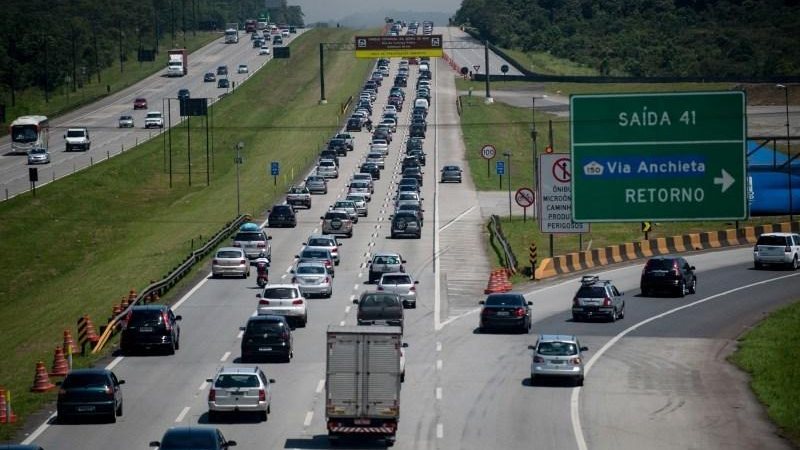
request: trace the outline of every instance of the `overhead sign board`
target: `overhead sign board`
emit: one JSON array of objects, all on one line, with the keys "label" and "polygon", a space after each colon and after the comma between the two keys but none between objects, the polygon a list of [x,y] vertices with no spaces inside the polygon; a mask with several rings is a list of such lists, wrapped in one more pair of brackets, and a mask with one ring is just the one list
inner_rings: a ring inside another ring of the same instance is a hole
[{"label": "overhead sign board", "polygon": [[575,222],[605,222],[663,220],[733,220],[747,218],[746,165],[746,102],[744,93],[737,91],[672,93],[576,95],[570,97],[571,157],[575,169],[572,178],[572,212]]},{"label": "overhead sign board", "polygon": [[442,57],[443,53],[443,44],[442,35],[413,35],[391,36],[355,36],[355,52],[357,58],[367,58],[371,59],[378,58],[407,57]]},{"label": "overhead sign board", "polygon": [[539,209],[538,214],[540,231],[544,233],[590,233],[590,223],[577,223],[572,220],[572,189],[571,185],[572,167],[569,155],[565,154],[548,153],[539,155],[538,174],[540,186],[540,196],[538,204]]}]

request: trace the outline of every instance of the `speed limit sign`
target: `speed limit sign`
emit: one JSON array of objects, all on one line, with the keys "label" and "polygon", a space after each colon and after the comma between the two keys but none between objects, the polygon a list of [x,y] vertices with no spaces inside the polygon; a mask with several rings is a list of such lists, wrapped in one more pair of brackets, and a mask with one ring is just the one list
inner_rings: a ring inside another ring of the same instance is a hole
[{"label": "speed limit sign", "polygon": [[487,144],[482,147],[480,152],[482,157],[487,160],[493,159],[496,155],[496,149],[493,145]]}]

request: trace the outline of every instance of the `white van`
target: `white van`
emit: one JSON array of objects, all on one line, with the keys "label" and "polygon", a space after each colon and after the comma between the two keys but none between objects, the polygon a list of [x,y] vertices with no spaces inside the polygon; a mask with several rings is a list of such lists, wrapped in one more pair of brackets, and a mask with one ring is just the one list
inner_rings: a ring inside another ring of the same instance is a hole
[{"label": "white van", "polygon": [[427,99],[421,98],[417,98],[414,103],[414,107],[423,107],[427,110],[429,108],[429,104]]}]

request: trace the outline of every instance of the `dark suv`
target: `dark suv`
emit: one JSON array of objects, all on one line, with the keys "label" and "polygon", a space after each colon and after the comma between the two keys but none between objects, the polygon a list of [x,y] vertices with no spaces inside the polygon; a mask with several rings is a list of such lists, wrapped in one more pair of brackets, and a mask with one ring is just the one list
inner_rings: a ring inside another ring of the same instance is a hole
[{"label": "dark suv", "polygon": [[697,281],[695,273],[695,267],[690,265],[683,257],[671,256],[658,256],[647,261],[642,272],[640,284],[641,292],[642,296],[650,296],[658,292],[664,292],[675,294],[680,297],[684,297],[687,293],[692,294],[696,293]]},{"label": "dark suv", "polygon": [[601,280],[597,275],[587,275],[582,277],[581,282],[581,286],[576,293],[573,299],[572,314],[573,321],[585,320],[597,316],[604,317],[611,321],[624,318],[625,310],[625,302],[623,298],[624,293],[620,292],[610,280]]},{"label": "dark suv", "polygon": [[114,373],[105,369],[76,369],[70,370],[61,384],[57,400],[57,419],[63,423],[76,416],[98,416],[106,418],[110,422],[116,422],[116,418],[123,415],[123,400],[121,386],[126,381],[117,379]]},{"label": "dark suv", "polygon": [[268,221],[269,227],[295,227],[297,224],[296,215],[294,209],[291,205],[274,205],[271,210],[269,210]]},{"label": "dark suv", "polygon": [[169,354],[174,354],[179,347],[180,335],[180,328],[178,322],[182,319],[180,315],[176,316],[167,305],[142,305],[133,307],[125,319],[120,341],[120,349],[123,354],[131,354],[136,350],[163,349]]},{"label": "dark suv", "polygon": [[421,231],[422,225],[421,221],[416,213],[409,211],[402,211],[393,215],[391,225],[391,238],[394,239],[400,237],[412,237],[417,239],[421,238]]},{"label": "dark suv", "polygon": [[243,332],[241,347],[241,362],[245,363],[256,357],[278,357],[286,362],[290,361],[293,355],[293,340],[290,326],[284,316],[270,315],[258,315],[249,318],[246,326],[241,328]]},{"label": "dark suv", "polygon": [[381,325],[398,326],[403,328],[404,318],[404,312],[402,300],[399,295],[391,293],[369,292],[363,292],[359,299],[354,299],[353,303],[358,305],[357,320],[358,325]]}]

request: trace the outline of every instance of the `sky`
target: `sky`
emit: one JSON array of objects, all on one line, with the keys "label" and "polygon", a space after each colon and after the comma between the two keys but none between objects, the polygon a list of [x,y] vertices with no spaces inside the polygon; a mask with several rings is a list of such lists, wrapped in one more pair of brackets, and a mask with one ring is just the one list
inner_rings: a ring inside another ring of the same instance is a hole
[{"label": "sky", "polygon": [[288,0],[288,5],[300,5],[305,16],[304,19],[307,24],[322,21],[333,21],[360,12],[373,12],[379,10],[395,10],[429,12],[441,12],[453,15],[461,4],[461,0],[330,0]]}]

